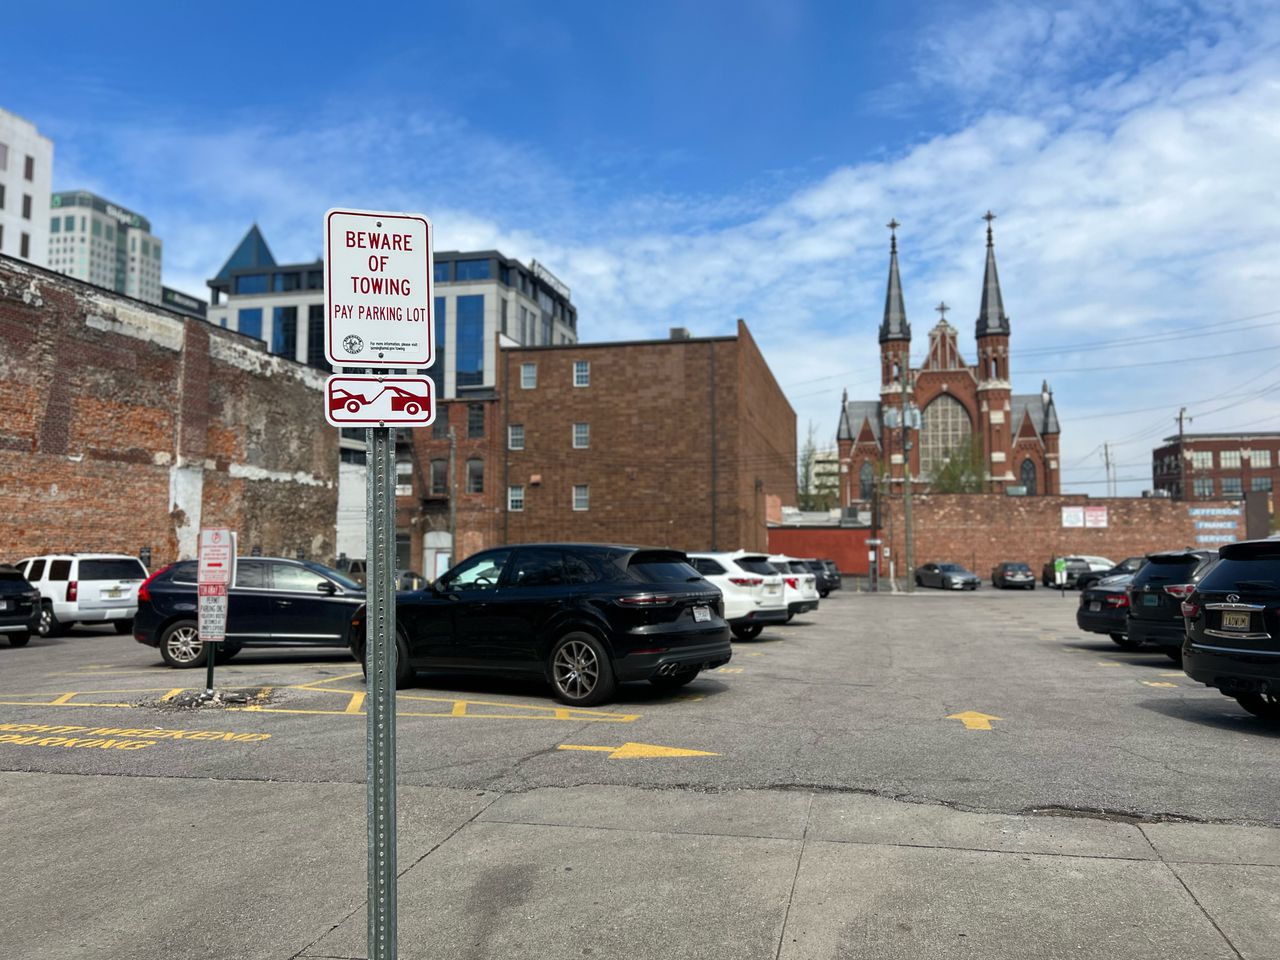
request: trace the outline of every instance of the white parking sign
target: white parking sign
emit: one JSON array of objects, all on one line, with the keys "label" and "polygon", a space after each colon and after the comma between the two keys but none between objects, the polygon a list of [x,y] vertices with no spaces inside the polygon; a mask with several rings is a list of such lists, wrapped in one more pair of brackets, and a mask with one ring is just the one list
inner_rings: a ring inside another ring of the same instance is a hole
[{"label": "white parking sign", "polygon": [[430,366],[433,360],[433,232],[427,217],[417,214],[331,209],[325,215],[326,357],[335,366],[420,368]]}]

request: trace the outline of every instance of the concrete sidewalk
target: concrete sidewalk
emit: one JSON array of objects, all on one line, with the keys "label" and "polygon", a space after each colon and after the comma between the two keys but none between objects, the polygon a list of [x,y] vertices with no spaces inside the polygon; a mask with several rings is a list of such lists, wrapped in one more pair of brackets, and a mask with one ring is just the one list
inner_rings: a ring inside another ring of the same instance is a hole
[{"label": "concrete sidewalk", "polygon": [[[586,785],[510,794],[437,788],[400,788],[400,956],[406,958],[571,957],[632,958],[904,958],[1258,958],[1280,957],[1280,830],[1236,825],[1116,822],[1092,818],[971,813],[862,795],[785,790],[713,793]],[[365,821],[363,785],[2,773],[0,956],[42,960],[85,958],[364,958]]]}]

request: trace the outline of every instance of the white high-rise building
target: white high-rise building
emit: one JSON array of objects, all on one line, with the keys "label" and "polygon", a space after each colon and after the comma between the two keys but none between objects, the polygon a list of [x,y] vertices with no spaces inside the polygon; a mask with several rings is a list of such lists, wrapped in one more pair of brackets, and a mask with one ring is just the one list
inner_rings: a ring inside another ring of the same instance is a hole
[{"label": "white high-rise building", "polygon": [[0,253],[24,259],[40,266],[47,266],[50,195],[52,181],[53,141],[39,134],[34,124],[0,108]]},{"label": "white high-rise building", "polygon": [[64,191],[52,195],[48,220],[48,267],[58,272],[151,303],[162,303],[162,242],[151,234],[151,226],[146,218],[87,191]]}]

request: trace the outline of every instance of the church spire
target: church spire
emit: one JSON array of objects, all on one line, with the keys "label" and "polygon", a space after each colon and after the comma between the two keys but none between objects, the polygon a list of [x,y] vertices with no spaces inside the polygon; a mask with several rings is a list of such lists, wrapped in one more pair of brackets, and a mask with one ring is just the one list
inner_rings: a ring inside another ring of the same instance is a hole
[{"label": "church spire", "polygon": [[879,339],[880,343],[898,340],[910,340],[911,336],[910,329],[905,310],[899,274],[896,244],[896,229],[900,224],[894,218],[886,225],[891,231],[890,265],[883,321],[880,328]]},{"label": "church spire", "polygon": [[993,233],[991,223],[997,216],[989,211],[981,218],[987,221],[987,254],[984,281],[979,315],[977,321],[976,336],[980,338],[992,335],[1010,336],[1009,320],[1004,311],[994,253]]}]

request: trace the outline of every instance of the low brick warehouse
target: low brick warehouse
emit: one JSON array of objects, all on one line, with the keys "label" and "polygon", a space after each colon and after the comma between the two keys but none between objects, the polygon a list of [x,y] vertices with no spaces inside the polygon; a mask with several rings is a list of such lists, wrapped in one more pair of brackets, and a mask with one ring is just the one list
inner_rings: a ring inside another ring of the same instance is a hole
[{"label": "low brick warehouse", "polygon": [[0,256],[0,561],[51,551],[115,551],[133,554],[149,546],[154,566],[194,555],[199,526],[225,523],[240,533],[241,549],[327,559],[333,555],[338,469],[337,433],[323,421],[323,374],[299,364],[268,355],[262,342]]}]

